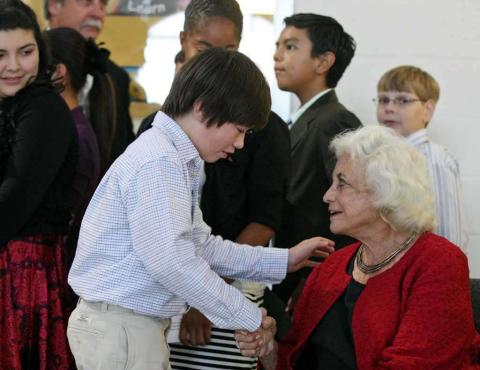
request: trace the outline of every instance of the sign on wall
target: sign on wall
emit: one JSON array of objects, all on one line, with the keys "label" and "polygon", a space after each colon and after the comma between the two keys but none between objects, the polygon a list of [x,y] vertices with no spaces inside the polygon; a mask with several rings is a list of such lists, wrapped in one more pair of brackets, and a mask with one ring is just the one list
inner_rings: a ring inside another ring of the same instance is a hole
[{"label": "sign on wall", "polygon": [[114,15],[139,16],[153,16],[157,17],[159,16],[163,17],[185,9],[190,0],[113,0],[109,2],[108,10],[109,8],[109,14]]}]

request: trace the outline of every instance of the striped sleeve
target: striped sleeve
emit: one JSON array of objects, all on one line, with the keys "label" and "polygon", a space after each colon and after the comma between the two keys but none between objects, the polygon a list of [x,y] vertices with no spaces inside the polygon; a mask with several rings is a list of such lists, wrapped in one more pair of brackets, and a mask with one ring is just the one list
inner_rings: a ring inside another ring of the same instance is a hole
[{"label": "striped sleeve", "polygon": [[437,223],[438,223],[436,232],[461,248],[466,253],[466,246],[467,240],[465,226],[465,219],[463,205],[463,194],[460,175],[459,166],[457,162],[450,153],[440,146],[431,142],[427,149],[426,155],[429,162],[429,168],[431,173],[436,205]]}]

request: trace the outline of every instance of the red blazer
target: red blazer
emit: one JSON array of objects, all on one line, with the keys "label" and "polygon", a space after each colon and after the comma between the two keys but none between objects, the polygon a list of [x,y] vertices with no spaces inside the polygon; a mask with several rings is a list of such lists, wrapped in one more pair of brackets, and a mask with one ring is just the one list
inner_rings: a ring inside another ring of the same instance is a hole
[{"label": "red blazer", "polygon": [[[467,259],[459,248],[442,237],[426,232],[392,268],[370,279],[356,303],[353,314],[352,329],[358,370],[410,370],[447,369],[455,370],[480,368],[475,366],[474,352],[480,347],[480,335],[475,331],[470,293]],[[359,242],[334,253],[310,275],[301,298],[295,310],[292,327],[284,342],[279,346],[278,370],[292,369],[292,365],[298,357],[314,329],[333,304],[343,293],[352,278],[347,273],[347,266],[359,247]]]}]

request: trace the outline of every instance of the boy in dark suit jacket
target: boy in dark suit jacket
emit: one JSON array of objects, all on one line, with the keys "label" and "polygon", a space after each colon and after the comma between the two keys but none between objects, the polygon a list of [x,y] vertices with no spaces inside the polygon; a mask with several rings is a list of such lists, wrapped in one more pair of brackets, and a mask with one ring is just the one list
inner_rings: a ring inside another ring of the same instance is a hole
[{"label": "boy in dark suit jacket", "polygon": [[[330,186],[334,160],[328,146],[334,136],[346,130],[358,128],[361,124],[358,118],[338,101],[334,89],[350,62],[355,52],[355,41],[334,18],[313,14],[296,14],[285,19],[286,26],[280,35],[274,57],[277,82],[280,89],[295,93],[300,101],[301,105],[298,111],[293,114],[290,126],[291,148],[291,175],[283,224],[276,236],[276,246],[290,247],[302,240],[317,234],[335,240],[337,249],[351,243],[352,239],[330,233],[328,205],[322,200],[324,194]],[[274,291],[286,302],[302,277],[302,273],[290,276],[279,286],[274,287]]]}]

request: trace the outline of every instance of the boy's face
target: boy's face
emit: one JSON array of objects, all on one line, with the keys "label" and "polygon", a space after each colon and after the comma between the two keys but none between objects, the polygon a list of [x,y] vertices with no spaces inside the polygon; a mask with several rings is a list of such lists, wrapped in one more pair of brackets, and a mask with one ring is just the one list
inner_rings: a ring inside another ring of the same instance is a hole
[{"label": "boy's face", "polygon": [[377,119],[379,123],[393,129],[401,135],[406,137],[419,130],[424,129],[432,117],[435,108],[435,104],[433,100],[429,100],[425,102],[420,100],[415,94],[409,92],[387,91],[379,91],[377,101]]},{"label": "boy's face", "polygon": [[199,52],[207,48],[214,47],[224,48],[230,50],[238,50],[239,45],[239,41],[234,23],[227,19],[222,17],[211,17],[205,22],[194,32],[187,33],[183,31],[180,34],[180,40],[183,52],[184,51],[186,62]]},{"label": "boy's face", "polygon": [[[311,57],[312,45],[306,29],[301,29],[291,26],[287,26],[282,31],[277,42],[276,51],[274,55],[275,69],[275,73],[278,85],[281,90],[289,91],[294,93],[302,99],[302,95],[308,95],[319,75],[318,70],[321,60],[321,56],[315,57]],[[318,93],[314,92],[312,96]]]},{"label": "boy's face", "polygon": [[226,123],[220,126],[214,124],[207,127],[205,123],[201,122],[199,126],[194,144],[198,151],[201,157],[205,162],[212,163],[220,159],[226,159],[235,152],[235,150],[243,149],[245,136],[248,128],[242,125],[231,123]]}]

